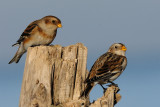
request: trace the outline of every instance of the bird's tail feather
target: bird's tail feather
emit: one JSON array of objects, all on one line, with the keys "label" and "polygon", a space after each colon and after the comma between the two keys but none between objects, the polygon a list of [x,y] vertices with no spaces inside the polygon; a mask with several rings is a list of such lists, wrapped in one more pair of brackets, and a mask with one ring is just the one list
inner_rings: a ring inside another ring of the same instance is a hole
[{"label": "bird's tail feather", "polygon": [[23,54],[27,51],[24,50],[22,43],[19,48],[18,49],[18,50],[14,56],[8,64],[14,63],[12,62],[18,63]]},{"label": "bird's tail feather", "polygon": [[16,43],[11,46],[13,47],[14,46],[18,46],[19,44],[20,43]]},{"label": "bird's tail feather", "polygon": [[90,92],[92,89],[94,85],[94,83],[88,83],[87,86],[86,86],[84,91],[82,92],[80,97],[88,97]]},{"label": "bird's tail feather", "polygon": [[22,52],[22,54],[18,54],[16,53],[15,55],[8,64],[14,63],[12,62],[18,63],[23,54]]}]

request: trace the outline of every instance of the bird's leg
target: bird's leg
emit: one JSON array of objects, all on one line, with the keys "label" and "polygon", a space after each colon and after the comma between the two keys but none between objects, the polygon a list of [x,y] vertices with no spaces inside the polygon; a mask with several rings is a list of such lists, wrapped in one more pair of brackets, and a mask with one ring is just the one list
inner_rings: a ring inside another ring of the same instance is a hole
[{"label": "bird's leg", "polygon": [[38,45],[33,45],[29,47],[34,47]]},{"label": "bird's leg", "polygon": [[44,45],[39,44],[30,46],[31,47],[42,46],[46,46]]},{"label": "bird's leg", "polygon": [[103,93],[106,93],[104,92],[108,89],[106,88],[104,88],[102,84],[99,85],[103,88]]},{"label": "bird's leg", "polygon": [[41,46],[47,46],[49,45],[40,44],[42,45],[38,45]]}]

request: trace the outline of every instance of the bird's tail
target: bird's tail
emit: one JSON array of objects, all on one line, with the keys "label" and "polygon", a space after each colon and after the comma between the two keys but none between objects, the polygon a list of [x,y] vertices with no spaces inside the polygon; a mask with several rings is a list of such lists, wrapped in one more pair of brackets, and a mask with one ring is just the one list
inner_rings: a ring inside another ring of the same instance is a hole
[{"label": "bird's tail", "polygon": [[18,42],[14,44],[13,43],[12,48],[14,46],[18,46],[20,44]]},{"label": "bird's tail", "polygon": [[92,89],[94,85],[94,83],[87,83],[87,86],[86,86],[84,91],[82,92],[80,97],[83,98],[81,97],[85,97],[85,98],[89,96],[89,94]]},{"label": "bird's tail", "polygon": [[8,64],[14,63],[12,62],[18,63],[20,59],[25,52],[25,51],[22,47],[21,45],[18,50],[14,56]]}]

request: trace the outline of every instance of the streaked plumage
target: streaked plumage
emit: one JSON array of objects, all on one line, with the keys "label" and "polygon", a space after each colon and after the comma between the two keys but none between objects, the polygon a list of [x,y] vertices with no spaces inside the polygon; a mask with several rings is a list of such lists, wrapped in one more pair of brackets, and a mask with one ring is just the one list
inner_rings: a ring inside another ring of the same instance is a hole
[{"label": "streaked plumage", "polygon": [[41,19],[35,21],[28,25],[28,26],[24,31],[20,37],[17,41],[18,42],[12,45],[13,46],[19,45],[19,48],[12,60],[8,63],[10,64],[14,62],[17,63],[18,63],[22,55],[27,51],[28,47],[42,45],[48,45],[53,41],[56,36],[57,30],[57,28],[62,27],[60,19],[56,18],[58,17],[52,16],[46,16]]},{"label": "streaked plumage", "polygon": [[85,81],[86,84],[87,82],[87,85],[84,91],[82,92],[81,97],[85,96],[86,97],[88,96],[90,92],[94,85],[99,84],[102,86],[102,84],[110,83],[115,84],[111,81],[113,81],[119,77],[122,72],[123,72],[126,67],[127,63],[127,58],[125,56],[126,47],[121,43],[115,43],[110,47],[108,51],[97,59],[91,69],[88,77]]}]

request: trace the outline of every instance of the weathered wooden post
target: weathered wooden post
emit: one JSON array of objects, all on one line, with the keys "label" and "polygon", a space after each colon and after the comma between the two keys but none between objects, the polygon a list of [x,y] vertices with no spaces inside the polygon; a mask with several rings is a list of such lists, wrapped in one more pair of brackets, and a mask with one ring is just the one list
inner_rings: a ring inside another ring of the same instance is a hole
[{"label": "weathered wooden post", "polygon": [[88,98],[84,99],[79,98],[81,93],[84,89],[85,86],[84,81],[88,74],[88,72],[86,68],[87,60],[87,49],[83,44],[79,43],[77,43],[77,44],[65,47],[59,46],[61,45],[49,46],[44,46],[30,47],[27,52],[27,56],[25,66],[22,85],[20,99],[19,107],[78,107],[85,106],[96,107],[100,106],[107,107],[113,107],[116,100],[120,99],[120,95],[115,93],[117,93],[117,87],[109,87],[103,97],[102,97],[93,103],[89,105],[89,103],[86,103],[90,100]]}]

